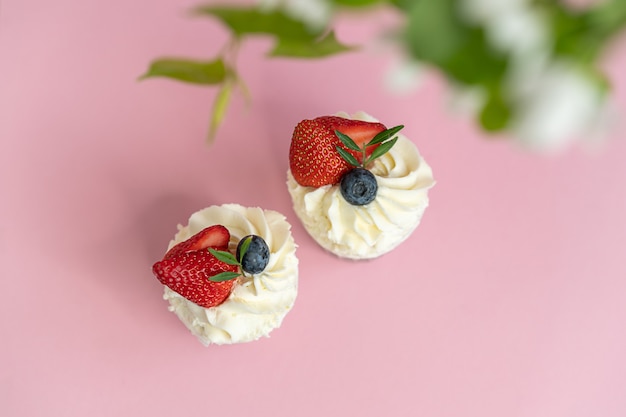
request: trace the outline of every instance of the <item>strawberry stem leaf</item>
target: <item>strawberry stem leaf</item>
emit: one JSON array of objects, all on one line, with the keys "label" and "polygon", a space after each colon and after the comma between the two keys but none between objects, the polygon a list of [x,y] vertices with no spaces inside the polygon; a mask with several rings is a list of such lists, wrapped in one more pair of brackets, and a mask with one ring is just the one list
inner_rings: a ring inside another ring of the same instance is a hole
[{"label": "strawberry stem leaf", "polygon": [[352,150],[356,151],[361,152],[362,150],[350,137],[344,134],[337,130],[333,131],[336,135],[346,147]]},{"label": "strawberry stem leaf", "polygon": [[339,146],[335,146],[338,152],[344,160],[345,160],[350,164],[356,167],[360,167],[361,165],[357,159],[349,152]]},{"label": "strawberry stem leaf", "polygon": [[385,141],[393,136],[397,133],[404,128],[404,125],[399,125],[383,131],[377,134],[371,141],[366,144],[366,146],[369,146],[377,144]]},{"label": "strawberry stem leaf", "polygon": [[222,251],[218,251],[214,249],[210,248],[207,250],[220,261],[230,265],[235,265],[239,266],[240,264],[237,260],[234,255],[233,256],[230,252]]},{"label": "strawberry stem leaf", "polygon": [[209,280],[213,282],[221,282],[231,280],[236,278],[240,276],[242,274],[235,272],[226,271],[217,274],[213,276],[209,277]]}]

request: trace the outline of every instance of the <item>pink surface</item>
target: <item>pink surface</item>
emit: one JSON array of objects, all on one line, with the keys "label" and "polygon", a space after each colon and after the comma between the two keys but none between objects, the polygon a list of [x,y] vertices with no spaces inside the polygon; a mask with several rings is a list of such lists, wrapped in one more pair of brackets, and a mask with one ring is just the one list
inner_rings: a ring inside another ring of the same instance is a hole
[{"label": "pink surface", "polygon": [[[213,91],[162,80],[135,82],[152,58],[163,55],[209,56],[219,49],[227,37],[217,22],[182,17],[193,1],[7,1],[0,8],[0,121],[1,157],[0,250],[3,302],[0,308],[0,416],[222,415],[297,416],[349,415],[368,416],[561,417],[626,416],[626,190],[626,144],[618,127],[604,150],[593,154],[573,150],[555,159],[526,153],[510,144],[486,140],[467,120],[447,113],[442,86],[430,76],[417,94],[401,98],[388,95],[381,84],[390,54],[371,50],[312,63],[263,59],[269,43],[255,40],[245,45],[239,61],[255,101],[248,111],[238,96],[213,148],[203,144]],[[343,110],[366,110],[390,125],[402,123],[434,170],[438,184],[431,192],[431,204],[417,233],[393,253],[371,262],[341,261],[317,247],[297,221],[284,183],[291,129],[300,119]],[[248,344],[204,348],[166,308],[160,284],[151,276],[150,265],[160,257],[177,224],[202,206],[232,202],[280,210],[292,222],[300,260],[300,293],[294,309],[271,338]],[[623,42],[606,63],[614,82],[618,112],[626,111],[626,49]],[[339,36],[350,43],[370,39],[373,29],[348,18],[339,25]]]}]

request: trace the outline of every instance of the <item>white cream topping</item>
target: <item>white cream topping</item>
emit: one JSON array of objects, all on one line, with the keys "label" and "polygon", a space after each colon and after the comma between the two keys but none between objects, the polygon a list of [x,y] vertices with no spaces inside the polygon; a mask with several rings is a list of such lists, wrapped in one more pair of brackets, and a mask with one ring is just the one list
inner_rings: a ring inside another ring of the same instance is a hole
[{"label": "white cream topping", "polygon": [[291,226],[282,214],[274,211],[257,208],[248,208],[235,204],[226,204],[221,206],[212,206],[194,213],[190,218],[187,226],[179,226],[179,231],[169,245],[168,249],[192,236],[208,226],[220,224],[226,227],[231,235],[229,249],[233,254],[238,242],[244,237],[250,234],[261,236],[266,242],[270,250],[270,257],[268,265],[262,273],[251,276],[241,277],[227,300],[218,306],[210,308],[204,308],[186,299],[165,286],[164,298],[170,302],[170,308],[198,339],[205,345],[214,344],[228,344],[252,341],[268,335],[274,329],[280,326],[285,316],[292,309],[297,293],[298,271],[298,260],[295,253],[296,246],[290,231]]},{"label": "white cream topping", "polygon": [[[287,175],[287,185],[292,198],[294,209],[307,231],[322,247],[339,256],[356,259],[374,258],[392,250],[407,238],[417,227],[428,204],[428,191],[435,183],[431,169],[420,155],[415,145],[402,134],[398,134],[398,140],[394,147],[386,154],[374,161],[371,171],[375,176],[378,184],[378,192],[374,201],[364,206],[353,206],[343,198],[338,184],[325,186],[317,188],[301,186],[295,180],[289,169]],[[374,122],[378,121],[366,113],[360,112],[351,117],[355,119]],[[337,113],[340,117],[351,118],[346,113]]]}]

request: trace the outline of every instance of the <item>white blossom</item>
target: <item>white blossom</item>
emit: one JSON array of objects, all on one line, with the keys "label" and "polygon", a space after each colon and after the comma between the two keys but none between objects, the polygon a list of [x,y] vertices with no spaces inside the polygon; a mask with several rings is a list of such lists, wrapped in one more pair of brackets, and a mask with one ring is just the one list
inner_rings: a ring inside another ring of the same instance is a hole
[{"label": "white blossom", "polygon": [[589,77],[573,65],[562,62],[554,62],[547,67],[534,79],[527,79],[528,85],[523,94],[515,99],[516,112],[512,128],[516,140],[532,149],[542,151],[560,151],[576,139],[596,139],[596,134],[601,128],[606,119],[607,107],[605,94]]},{"label": "white blossom", "polygon": [[[607,105],[605,95],[597,84],[578,67],[552,55],[551,28],[539,9],[531,0],[459,0],[461,15],[471,23],[484,27],[489,44],[496,50],[505,54],[509,59],[505,81],[505,97],[510,102],[512,113],[511,132],[516,140],[533,150],[546,151],[561,150],[577,138],[587,139],[599,131],[606,122]],[[475,96],[469,93],[464,96]]]},{"label": "white blossom", "polygon": [[415,92],[419,87],[421,83],[423,70],[422,65],[414,60],[393,60],[388,68],[384,78],[384,87],[391,93],[397,95],[407,95]]},{"label": "white blossom", "polygon": [[473,115],[478,114],[483,107],[487,99],[487,94],[484,88],[480,87],[463,87],[452,83],[449,87],[450,94],[447,98],[447,104],[450,110],[459,114],[471,114]]}]

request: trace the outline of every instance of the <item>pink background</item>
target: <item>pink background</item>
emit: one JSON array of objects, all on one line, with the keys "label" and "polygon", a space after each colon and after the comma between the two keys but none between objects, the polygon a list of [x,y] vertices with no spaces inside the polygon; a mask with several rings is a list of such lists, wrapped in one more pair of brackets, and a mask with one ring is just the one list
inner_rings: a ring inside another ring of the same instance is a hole
[{"label": "pink background", "polygon": [[[288,416],[356,415],[360,416],[609,417],[626,416],[626,198],[623,129],[616,126],[604,151],[590,153],[575,149],[555,158],[531,154],[507,142],[486,139],[467,118],[448,113],[442,82],[428,75],[418,93],[402,97],[388,95],[381,82],[393,54],[376,48],[316,62],[263,59],[270,41],[252,40],[241,49],[240,67],[254,98],[249,110],[238,95],[213,148],[203,144],[214,90],[162,80],[136,81],[151,59],[165,55],[212,57],[226,41],[226,33],[216,21],[184,17],[194,0],[84,1],[4,0],[0,9],[0,125],[1,151],[0,256],[3,301],[0,306],[0,416],[167,416],[171,415]],[[371,262],[351,262],[335,258],[315,245],[295,218],[284,182],[291,131],[299,120],[341,110],[354,111],[364,109],[389,125],[402,124],[433,168],[438,183],[431,193],[431,204],[418,231],[395,252]],[[160,284],[151,276],[150,265],[160,257],[177,224],[203,206],[232,202],[280,210],[292,222],[300,260],[300,293],[294,309],[271,338],[248,344],[204,348],[166,308]],[[626,44],[622,42],[607,59],[606,68],[613,78],[617,111],[626,111]],[[340,20],[337,34],[346,42],[364,43],[378,31],[374,25],[347,18]]]}]

